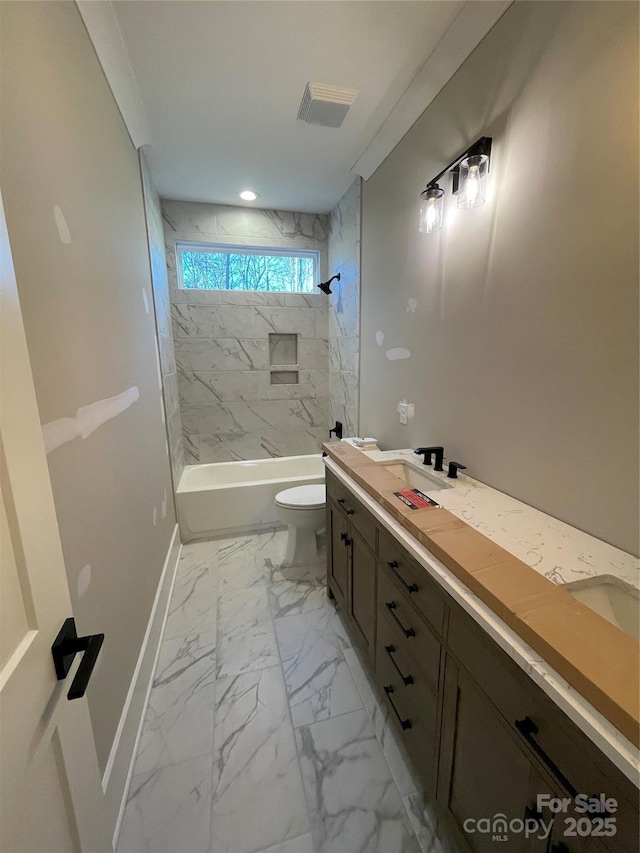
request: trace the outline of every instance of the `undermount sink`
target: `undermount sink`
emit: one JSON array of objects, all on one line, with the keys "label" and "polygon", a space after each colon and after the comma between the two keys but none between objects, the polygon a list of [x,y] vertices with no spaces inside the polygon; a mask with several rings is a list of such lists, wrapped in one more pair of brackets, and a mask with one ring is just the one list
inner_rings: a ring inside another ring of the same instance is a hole
[{"label": "undermount sink", "polygon": [[632,637],[639,640],[640,604],[640,594],[635,588],[614,576],[608,575],[604,575],[568,583],[563,586],[574,598],[587,606]]},{"label": "undermount sink", "polygon": [[416,466],[401,460],[392,460],[388,462],[380,463],[384,468],[407,482],[413,487],[425,492],[440,490],[450,488],[450,485],[422,470]]}]

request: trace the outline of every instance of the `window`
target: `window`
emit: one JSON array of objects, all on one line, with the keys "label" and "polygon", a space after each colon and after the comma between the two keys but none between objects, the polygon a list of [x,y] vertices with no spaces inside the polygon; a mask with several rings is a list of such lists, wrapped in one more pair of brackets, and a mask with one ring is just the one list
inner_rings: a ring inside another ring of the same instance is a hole
[{"label": "window", "polygon": [[315,292],[319,269],[319,253],[315,251],[301,251],[286,249],[221,245],[198,243],[176,243],[178,285],[184,289],[305,293]]}]

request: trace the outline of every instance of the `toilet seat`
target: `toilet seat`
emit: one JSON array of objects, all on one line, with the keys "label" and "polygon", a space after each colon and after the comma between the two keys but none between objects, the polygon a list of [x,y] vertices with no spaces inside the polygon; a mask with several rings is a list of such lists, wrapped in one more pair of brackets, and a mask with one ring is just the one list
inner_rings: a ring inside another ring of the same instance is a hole
[{"label": "toilet seat", "polygon": [[275,500],[276,504],[284,508],[296,510],[311,510],[324,508],[326,501],[326,489],[324,485],[318,484],[314,485],[306,485],[287,489],[280,492],[276,495]]}]

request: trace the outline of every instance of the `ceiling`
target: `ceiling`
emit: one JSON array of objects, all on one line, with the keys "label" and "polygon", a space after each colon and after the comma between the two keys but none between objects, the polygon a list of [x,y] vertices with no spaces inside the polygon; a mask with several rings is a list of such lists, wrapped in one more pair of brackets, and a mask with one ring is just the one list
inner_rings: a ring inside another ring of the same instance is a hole
[{"label": "ceiling", "polygon": [[[328,213],[354,179],[352,169],[466,3],[450,0],[371,0],[357,3],[350,0],[246,0],[231,2],[176,0],[169,2],[127,1],[112,4],[154,142],[147,156],[159,194],[167,198],[242,205],[236,194],[247,187],[260,193],[257,207]],[[340,129],[306,125],[296,117],[307,81],[357,88],[360,92]]]}]

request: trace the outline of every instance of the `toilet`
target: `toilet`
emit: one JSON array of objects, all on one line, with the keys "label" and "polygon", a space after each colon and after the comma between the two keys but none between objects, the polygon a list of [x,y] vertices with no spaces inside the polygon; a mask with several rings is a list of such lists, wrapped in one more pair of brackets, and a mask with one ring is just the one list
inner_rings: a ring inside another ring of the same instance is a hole
[{"label": "toilet", "polygon": [[298,486],[281,491],[275,497],[277,518],[288,526],[288,535],[285,560],[288,564],[298,564],[313,560],[318,554],[316,538],[316,532],[325,525],[326,488],[324,484]]}]

